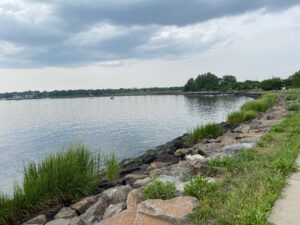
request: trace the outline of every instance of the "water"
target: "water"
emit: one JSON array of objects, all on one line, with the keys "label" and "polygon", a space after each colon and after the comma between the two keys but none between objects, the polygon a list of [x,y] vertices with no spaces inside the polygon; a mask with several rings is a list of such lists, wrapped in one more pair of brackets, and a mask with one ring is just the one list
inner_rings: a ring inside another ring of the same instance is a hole
[{"label": "water", "polygon": [[95,98],[55,99],[28,100],[22,101],[0,101],[0,190],[7,193],[11,192],[14,182],[21,180],[23,167],[28,161],[41,159],[48,153],[61,151],[71,143],[79,141],[87,145],[95,152],[100,151],[105,154],[115,151],[120,159],[137,156],[147,150],[181,135],[198,124],[204,124],[210,122],[220,122],[225,120],[228,113],[237,109],[246,101],[247,97],[235,97],[231,96],[221,97],[196,97],[174,96],[143,96],[117,97],[113,100],[107,97]]}]

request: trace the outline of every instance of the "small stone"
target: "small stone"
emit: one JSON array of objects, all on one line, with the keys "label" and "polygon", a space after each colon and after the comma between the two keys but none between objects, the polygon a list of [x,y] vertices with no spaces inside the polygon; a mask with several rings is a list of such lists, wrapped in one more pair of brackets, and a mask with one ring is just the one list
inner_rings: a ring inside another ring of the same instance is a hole
[{"label": "small stone", "polygon": [[32,225],[30,224],[34,225],[32,224],[37,225],[42,225],[46,224],[47,220],[45,215],[41,214],[42,215],[39,215],[30,220],[26,222],[22,223],[22,225]]},{"label": "small stone", "polygon": [[61,218],[72,218],[77,216],[77,214],[75,210],[69,207],[63,207],[55,216],[54,218],[56,219]]},{"label": "small stone", "polygon": [[77,211],[80,215],[84,213],[89,207],[96,203],[99,197],[100,196],[90,196],[92,197],[88,197],[83,199],[76,203],[72,205],[71,204],[71,208]]},{"label": "small stone", "polygon": [[141,179],[143,179],[149,176],[145,175],[146,174],[129,174],[125,176],[126,185],[127,184],[128,184],[132,186],[135,181]]},{"label": "small stone", "polygon": [[128,195],[126,203],[128,209],[137,207],[137,206],[142,200],[142,195],[139,189],[133,189]]},{"label": "small stone", "polygon": [[139,204],[138,208],[138,212],[144,214],[163,220],[165,220],[173,223],[186,221],[188,219],[188,215],[193,212],[194,209],[199,205],[199,201],[196,198],[188,196],[182,196],[168,200],[163,200],[157,199],[147,200]]},{"label": "small stone", "polygon": [[149,177],[145,177],[147,178],[136,180],[133,184],[133,188],[138,188],[146,185],[150,183],[151,182],[151,178]]},{"label": "small stone", "polygon": [[166,162],[161,162],[157,161],[159,162],[153,162],[147,167],[146,171],[150,172],[150,171],[162,168],[170,165],[170,163]]},{"label": "small stone", "polygon": [[182,148],[184,149],[180,149],[176,150],[175,155],[177,157],[183,157],[191,152],[192,149],[190,148]]},{"label": "small stone", "polygon": [[110,217],[111,217],[116,214],[122,212],[125,208],[126,207],[125,203],[119,203],[115,205],[110,205],[110,206],[106,208],[105,212],[102,219],[104,220]]}]

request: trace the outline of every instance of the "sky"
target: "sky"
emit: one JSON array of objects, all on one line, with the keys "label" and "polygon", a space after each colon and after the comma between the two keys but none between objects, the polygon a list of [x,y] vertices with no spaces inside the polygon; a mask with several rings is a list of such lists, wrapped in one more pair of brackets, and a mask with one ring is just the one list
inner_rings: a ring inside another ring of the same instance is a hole
[{"label": "sky", "polygon": [[212,72],[219,76],[232,74],[242,81],[247,79],[260,80],[278,76],[285,78],[300,69],[300,0],[143,0],[0,0],[0,92],[36,90],[87,89],[116,88],[181,86],[190,78],[206,72]]}]

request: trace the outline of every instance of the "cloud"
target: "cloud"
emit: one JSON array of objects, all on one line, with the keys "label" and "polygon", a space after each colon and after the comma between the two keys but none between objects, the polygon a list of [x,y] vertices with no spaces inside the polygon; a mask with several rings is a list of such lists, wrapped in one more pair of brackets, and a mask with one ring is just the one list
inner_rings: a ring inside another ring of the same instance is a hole
[{"label": "cloud", "polygon": [[295,30],[299,29],[299,20],[300,9],[296,5],[300,1],[258,0],[249,1],[231,0],[163,0],[104,0],[100,1],[90,0],[46,0],[1,0],[0,5],[0,51],[0,67],[46,67],[50,66],[65,67],[76,67],[99,63],[99,65],[107,66],[104,62],[117,62],[135,59],[152,59],[167,58],[171,59],[204,53],[214,48],[238,42],[243,39],[247,39],[249,35],[257,35],[267,29],[281,29],[281,25],[285,29],[290,28]]}]

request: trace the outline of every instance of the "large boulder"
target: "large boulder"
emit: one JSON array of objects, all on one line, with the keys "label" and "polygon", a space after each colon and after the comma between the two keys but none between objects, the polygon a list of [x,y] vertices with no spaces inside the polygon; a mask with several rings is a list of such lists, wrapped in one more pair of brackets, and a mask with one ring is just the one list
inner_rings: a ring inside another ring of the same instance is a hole
[{"label": "large boulder", "polygon": [[142,194],[140,190],[138,189],[133,189],[128,195],[126,203],[128,209],[137,207],[137,206],[142,200]]},{"label": "large boulder", "polygon": [[102,219],[104,220],[108,218],[113,216],[114,215],[123,211],[126,207],[125,203],[117,203],[119,204],[111,205],[108,207],[107,207],[105,211]]},{"label": "large boulder", "polygon": [[95,195],[95,196],[88,197],[81,200],[72,205],[71,206],[72,209],[76,210],[79,214],[80,215],[84,213],[85,213],[86,210],[98,201],[99,195]]},{"label": "large boulder", "polygon": [[45,215],[41,214],[42,215],[39,215],[30,220],[23,223],[21,224],[24,225],[45,225],[47,221],[47,219]]},{"label": "large boulder", "polygon": [[69,207],[63,207],[55,216],[54,218],[56,219],[61,218],[73,218],[77,216],[77,214],[75,210]]},{"label": "large boulder", "polygon": [[193,212],[194,209],[199,205],[199,201],[196,198],[188,196],[182,196],[168,200],[158,200],[160,199],[147,200],[139,204],[138,208],[138,212],[144,214],[163,220],[173,223],[186,221],[188,219],[188,215]]},{"label": "large boulder", "polygon": [[117,186],[109,189],[103,192],[102,194],[106,196],[107,200],[107,202],[109,205],[112,204],[117,204],[121,202],[126,202],[128,193],[132,190],[131,186],[129,185]]},{"label": "large boulder", "polygon": [[96,203],[88,209],[87,210],[85,213],[80,216],[80,218],[88,224],[92,224],[101,220],[108,205],[106,201],[105,197],[101,196]]},{"label": "large boulder", "polygon": [[133,183],[132,187],[134,188],[138,188],[146,185],[150,183],[151,182],[151,178],[149,177],[145,177],[147,178],[137,180]]},{"label": "large boulder", "polygon": [[144,178],[148,177],[148,175],[142,174],[136,174],[132,173],[134,174],[129,174],[125,176],[126,185],[127,184],[128,184],[132,186],[135,181],[140,179],[144,179]]}]

